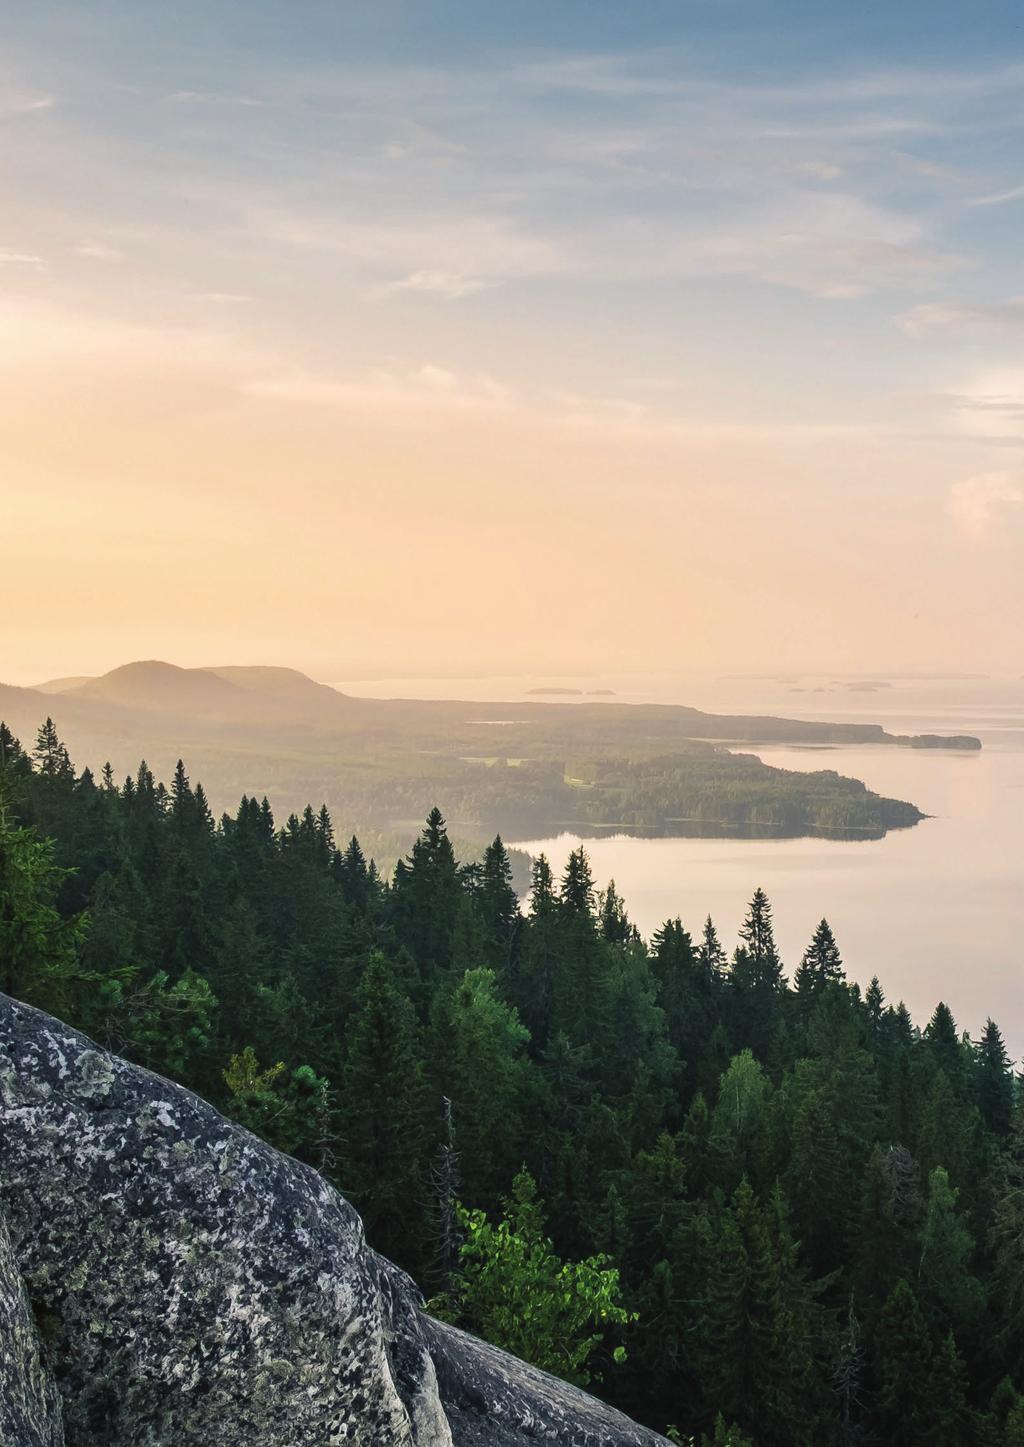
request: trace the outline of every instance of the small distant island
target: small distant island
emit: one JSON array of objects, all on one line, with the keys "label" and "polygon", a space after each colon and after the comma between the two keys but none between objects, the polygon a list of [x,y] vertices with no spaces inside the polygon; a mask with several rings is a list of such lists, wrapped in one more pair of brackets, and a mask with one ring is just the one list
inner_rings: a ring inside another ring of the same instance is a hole
[{"label": "small distant island", "polygon": [[552,696],[579,697],[583,696],[583,690],[578,688],[553,686],[531,688],[525,691],[528,696]]},{"label": "small distant island", "polygon": [[912,736],[895,736],[896,746],[917,749],[934,749],[972,751],[979,751],[982,747],[981,740],[974,736],[964,735],[943,736],[930,734]]}]

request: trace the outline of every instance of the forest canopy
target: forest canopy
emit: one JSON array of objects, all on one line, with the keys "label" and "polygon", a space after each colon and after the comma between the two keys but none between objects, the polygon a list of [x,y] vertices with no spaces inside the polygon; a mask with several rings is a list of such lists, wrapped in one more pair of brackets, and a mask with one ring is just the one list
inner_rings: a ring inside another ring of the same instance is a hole
[{"label": "forest canopy", "polygon": [[181,762],[165,788],[144,763],[125,780],[77,768],[49,723],[25,748],[0,724],[0,987],[197,1091],[276,1146],[316,1166],[360,1208],[371,1244],[411,1272],[445,1315],[601,1393],[641,1420],[686,1440],[782,1447],[828,1444],[1024,1444],[1024,1110],[1005,1044],[994,1021],[973,1041],[940,1002],[922,1029],[874,977],[864,990],[848,979],[840,945],[823,918],[798,962],[779,958],[769,898],[756,888],[731,951],[713,921],[668,920],[645,942],[613,885],[597,891],[584,848],[573,852],[561,879],[538,857],[524,905],[500,837],[477,859],[460,862],[438,808],[387,879],[355,840],[337,840],[326,806],[276,821],[267,801],[246,797],[219,820]]}]

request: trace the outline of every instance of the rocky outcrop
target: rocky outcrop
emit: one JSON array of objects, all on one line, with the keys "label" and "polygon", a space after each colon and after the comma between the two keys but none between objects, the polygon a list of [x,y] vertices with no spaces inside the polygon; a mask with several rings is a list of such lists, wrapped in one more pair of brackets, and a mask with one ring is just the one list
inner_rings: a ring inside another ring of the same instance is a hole
[{"label": "rocky outcrop", "polygon": [[64,1439],[59,1399],[55,1385],[42,1362],[36,1327],[4,1221],[0,1216],[0,1447],[63,1447]]},{"label": "rocky outcrop", "polygon": [[[355,1210],[313,1170],[272,1150],[194,1095],[107,1052],[52,1018],[0,995],[0,1213],[6,1217],[15,1259],[37,1319],[45,1322],[43,1352],[59,1388],[68,1447],[296,1447],[302,1444],[364,1444],[368,1447],[513,1447],[545,1440],[573,1447],[652,1447],[663,1440],[576,1390],[424,1315],[417,1290],[406,1276],[368,1248]],[[9,1428],[1,1444],[55,1447],[63,1441],[20,1284],[9,1272],[16,1330],[0,1337],[0,1370],[13,1371],[24,1432]]]}]

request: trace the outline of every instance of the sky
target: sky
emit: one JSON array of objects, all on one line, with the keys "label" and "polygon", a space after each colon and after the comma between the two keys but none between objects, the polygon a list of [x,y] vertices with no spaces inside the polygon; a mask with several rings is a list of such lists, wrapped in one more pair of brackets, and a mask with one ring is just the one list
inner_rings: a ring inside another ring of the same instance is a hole
[{"label": "sky", "polygon": [[513,7],[437,0],[47,3],[6,8],[0,75],[0,679],[21,684],[155,656],[184,664],[281,663],[333,680],[375,673],[555,672],[610,668],[1024,671],[1019,638],[1024,595],[1024,23],[1018,4],[758,3],[754,0],[521,0]]}]

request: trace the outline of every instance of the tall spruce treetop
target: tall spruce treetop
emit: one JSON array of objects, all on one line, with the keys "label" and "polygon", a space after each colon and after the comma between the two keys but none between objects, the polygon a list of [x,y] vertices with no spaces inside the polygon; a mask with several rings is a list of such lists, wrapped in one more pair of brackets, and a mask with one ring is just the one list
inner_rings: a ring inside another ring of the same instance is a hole
[{"label": "tall spruce treetop", "polygon": [[614,881],[610,881],[606,889],[600,898],[600,924],[602,936],[609,943],[625,944],[632,938],[634,932],[627,915],[624,901],[616,890]]},{"label": "tall spruce treetop", "polygon": [[845,978],[842,959],[832,929],[824,917],[816,927],[813,937],[804,954],[797,973],[796,982],[798,990],[816,989],[827,983],[840,982]]},{"label": "tall spruce treetop", "polygon": [[758,887],[753,896],[740,935],[749,962],[750,980],[753,985],[778,989],[783,982],[782,968],[774,937],[771,903],[762,888]]},{"label": "tall spruce treetop", "polygon": [[928,1044],[930,1053],[936,1065],[952,1076],[960,1071],[962,1063],[961,1045],[953,1015],[948,1006],[944,1002],[940,1002],[924,1032],[924,1037]]},{"label": "tall spruce treetop", "polygon": [[549,861],[543,853],[534,860],[531,871],[531,883],[530,914],[533,919],[551,912],[555,904],[553,873]]},{"label": "tall spruce treetop", "polygon": [[594,900],[594,883],[587,854],[581,845],[578,849],[571,851],[562,880],[560,898],[563,906],[572,916],[591,916]]},{"label": "tall spruce treetop", "polygon": [[370,891],[368,869],[366,859],[357,837],[353,835],[343,854],[339,856],[336,867],[342,890],[347,902],[361,908],[365,907]]},{"label": "tall spruce treetop", "polygon": [[982,1118],[988,1128],[1000,1135],[1008,1134],[1011,1125],[1014,1102],[1014,1084],[1011,1064],[998,1025],[989,1017],[982,1036],[975,1048],[977,1097]]},{"label": "tall spruce treetop", "polygon": [[212,834],[215,828],[214,819],[202,783],[197,781],[193,794],[193,813],[195,823],[200,833],[206,835]]},{"label": "tall spruce treetop", "polygon": [[46,778],[70,780],[74,778],[74,771],[66,747],[60,740],[52,717],[48,717],[38,730],[33,756],[39,773]]},{"label": "tall spruce treetop", "polygon": [[713,979],[721,978],[725,975],[727,968],[727,957],[710,914],[706,917],[697,956],[698,961],[705,975]]},{"label": "tall spruce treetop", "polygon": [[183,822],[191,817],[193,800],[193,795],[183,761],[179,758],[175,767],[171,785],[172,815],[178,820]]},{"label": "tall spruce treetop", "polygon": [[864,1004],[867,1016],[873,1030],[877,1032],[880,1026],[885,1007],[885,996],[877,976],[873,976],[869,983],[864,999]]},{"label": "tall spruce treetop", "polygon": [[510,860],[500,835],[497,835],[484,852],[480,873],[480,889],[479,898],[486,922],[491,930],[502,937],[514,927],[519,915],[518,897],[513,886],[513,873]]},{"label": "tall spruce treetop", "polygon": [[450,965],[452,937],[461,900],[461,885],[458,866],[443,815],[435,806],[429,813],[423,831],[415,842],[403,869],[394,871],[394,890],[400,939],[426,973]]}]

